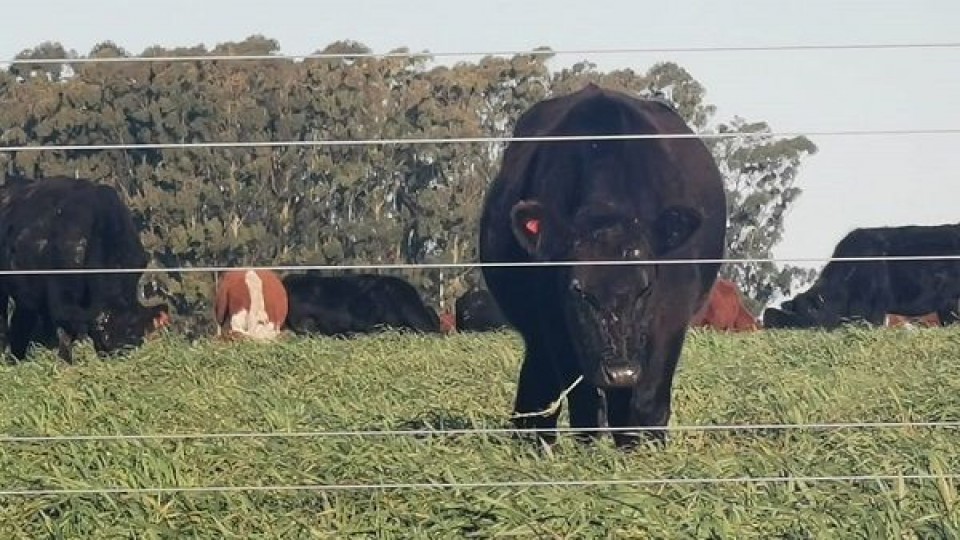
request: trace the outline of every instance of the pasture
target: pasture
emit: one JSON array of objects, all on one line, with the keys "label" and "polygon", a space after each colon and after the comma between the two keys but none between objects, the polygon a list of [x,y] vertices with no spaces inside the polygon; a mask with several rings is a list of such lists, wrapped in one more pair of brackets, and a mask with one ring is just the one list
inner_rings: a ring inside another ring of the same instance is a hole
[{"label": "pasture", "polygon": [[[4,495],[0,498],[0,538],[93,538],[122,537],[286,538],[323,537],[444,538],[504,536],[547,538],[835,538],[960,538],[960,517],[956,479],[886,481],[805,481],[713,484],[355,489],[338,491],[250,491],[154,494]],[[78,350],[78,366],[58,365],[51,350],[22,365],[0,368],[0,424],[5,435],[112,434],[480,428],[506,428],[522,346],[517,335],[506,332],[482,336],[458,335],[448,338],[387,334],[351,340],[293,338],[278,344],[187,342],[170,335],[117,360],[97,361],[86,344]],[[241,486],[351,484],[535,482],[565,480],[944,474],[960,471],[960,433],[955,427],[672,432],[668,447],[621,454],[606,437],[594,448],[579,446],[566,436],[549,456],[503,435],[366,435],[218,439],[0,442],[0,490],[89,489],[108,487]],[[694,332],[688,339],[675,384],[673,425],[954,420],[960,418],[960,329],[870,330],[853,328],[835,332],[761,332],[744,336]]]}]

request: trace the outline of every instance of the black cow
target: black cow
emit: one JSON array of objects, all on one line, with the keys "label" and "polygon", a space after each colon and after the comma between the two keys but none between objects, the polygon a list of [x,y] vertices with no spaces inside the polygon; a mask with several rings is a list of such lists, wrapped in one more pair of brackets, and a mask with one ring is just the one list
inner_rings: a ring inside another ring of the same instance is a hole
[{"label": "black cow", "polygon": [[289,310],[286,321],[289,328],[300,335],[313,333],[332,336],[348,336],[358,333],[368,333],[384,327],[400,330],[404,329],[422,333],[441,333],[440,321],[436,312],[426,306],[414,287],[403,279],[393,276],[366,274],[323,276],[309,273],[288,275],[283,280],[289,299]]},{"label": "black cow", "polygon": [[[139,268],[146,266],[147,258],[130,214],[113,188],[82,179],[55,177],[31,181],[21,177],[11,177],[0,191],[0,269],[20,271],[51,269]],[[8,275],[0,277],[0,331],[9,342],[12,355],[19,360],[24,359],[30,342],[50,347],[57,345],[61,359],[72,362],[71,341],[89,336],[100,356],[141,344],[145,336],[168,321],[167,304],[155,302],[149,307],[139,304],[143,294],[138,285],[141,273],[120,274],[86,274]],[[14,307],[8,326],[8,300],[13,299]]]},{"label": "black cow", "polygon": [[[903,260],[899,261],[832,261],[827,264],[814,284],[806,291],[781,305],[781,309],[769,308],[764,311],[763,320],[765,328],[817,328],[834,329],[845,323],[859,321],[882,327],[888,313],[918,317],[935,311],[943,325],[958,321],[958,301],[960,297],[960,260]],[[960,255],[960,225],[948,225],[863,228],[853,230],[836,245],[832,258],[880,257],[890,256],[901,257]]]},{"label": "black cow", "polygon": [[[695,138],[656,139],[514,142],[506,149],[500,171],[487,194],[481,220],[479,251],[484,262],[718,259],[724,256],[726,205],[721,174],[703,142]],[[571,427],[597,427],[604,417],[610,427],[665,426],[670,416],[672,381],[690,319],[706,299],[719,271],[717,262],[667,265],[637,265],[522,267],[483,267],[484,280],[507,319],[524,337],[525,351],[514,408],[517,413],[541,412],[581,375],[585,379],[568,394]],[[576,93],[539,102],[519,117],[514,136],[580,136],[630,134],[693,134],[674,108],[658,100],[645,100],[590,84]],[[515,418],[517,427],[556,428],[557,415]],[[613,437],[618,445],[633,445],[640,439],[637,433],[616,432]],[[657,441],[666,438],[662,430],[645,431]],[[598,389],[602,390],[607,404],[604,412]],[[555,440],[551,432],[544,441]]]},{"label": "black cow", "polygon": [[491,293],[484,289],[472,289],[458,298],[455,303],[456,330],[462,332],[466,331],[481,332],[495,331],[508,328],[509,324],[503,315]]}]

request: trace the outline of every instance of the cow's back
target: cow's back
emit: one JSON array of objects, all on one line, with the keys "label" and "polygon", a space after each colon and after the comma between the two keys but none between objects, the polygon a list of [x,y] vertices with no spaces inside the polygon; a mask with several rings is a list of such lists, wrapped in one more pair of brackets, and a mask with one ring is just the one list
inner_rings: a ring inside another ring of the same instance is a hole
[{"label": "cow's back", "polygon": [[354,275],[336,276],[322,276],[311,273],[286,275],[283,280],[289,299],[289,310],[287,321],[289,328],[295,332],[303,334],[318,333],[324,335],[345,335],[359,331],[365,331],[369,320],[374,314],[370,313],[371,305],[363,296],[363,291]]},{"label": "cow's back", "polygon": [[726,279],[718,279],[713,286],[706,302],[691,320],[691,327],[708,327],[716,330],[741,332],[758,330],[758,326],[755,318],[746,307],[739,289],[735,283]]},{"label": "cow's back", "polygon": [[278,337],[286,319],[289,307],[287,293],[281,280],[276,273],[266,270],[233,270],[224,273],[218,286],[215,304],[216,319],[221,331],[247,336],[254,339],[269,340]]},{"label": "cow's back", "polygon": [[[895,260],[845,263],[858,266],[857,277],[847,281],[846,287],[854,287],[854,293],[880,299],[885,312],[917,317],[933,312],[947,315],[948,311],[955,310],[960,294],[960,260],[935,259],[942,256],[960,256],[960,224],[929,225],[917,225],[855,229],[839,243],[834,257],[930,257],[925,260]],[[849,248],[850,238],[870,238],[870,250]],[[832,283],[833,288],[840,287],[838,283]],[[870,282],[870,287],[864,286],[863,282]],[[948,320],[956,318],[947,316]]]},{"label": "cow's back", "polygon": [[284,280],[290,299],[289,326],[295,331],[302,333],[319,333],[327,335],[340,335],[369,332],[381,326],[411,329],[424,332],[441,332],[439,316],[425,304],[413,286],[400,278],[370,274],[358,274],[335,276],[300,275],[288,275]]},{"label": "cow's back", "polygon": [[360,277],[365,292],[364,297],[377,306],[373,309],[380,315],[378,323],[397,328],[407,328],[426,333],[442,333],[439,315],[431,308],[425,304],[422,298],[413,285],[399,277],[367,274]]}]

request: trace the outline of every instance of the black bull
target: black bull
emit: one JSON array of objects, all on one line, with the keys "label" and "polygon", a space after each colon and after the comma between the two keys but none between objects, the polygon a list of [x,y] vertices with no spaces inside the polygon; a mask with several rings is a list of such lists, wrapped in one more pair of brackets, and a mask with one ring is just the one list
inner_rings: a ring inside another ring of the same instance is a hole
[{"label": "black bull", "polygon": [[[960,260],[918,260],[831,261],[825,266],[817,280],[809,289],[777,308],[769,308],[764,311],[763,320],[765,328],[836,328],[845,323],[859,321],[882,326],[888,313],[917,317],[935,311],[943,324],[956,323],[960,293]],[[835,247],[832,258],[928,257],[960,256],[960,225],[949,225],[866,228],[856,229],[844,237]]]},{"label": "black bull", "polygon": [[[147,264],[147,257],[129,212],[114,189],[82,179],[58,177],[35,180],[9,177],[0,191],[0,269],[20,271],[52,269],[141,268]],[[0,333],[9,343],[12,355],[23,360],[31,341],[49,347],[58,346],[61,359],[71,361],[71,341],[90,336],[98,353],[105,354],[141,344],[144,337],[166,318],[167,306],[159,301],[148,307],[141,305],[142,293],[138,285],[141,273],[119,274],[21,274],[0,276]],[[9,328],[7,324],[8,299],[13,299],[14,306]]]},{"label": "black bull", "polygon": [[[696,138],[650,139],[592,141],[512,142],[504,154],[502,166],[486,197],[481,222],[479,253],[483,262],[638,260],[723,258],[726,208],[722,177],[706,146]],[[611,427],[664,427],[669,420],[672,382],[691,316],[704,302],[718,273],[718,263],[669,265],[514,267],[483,267],[484,280],[507,319],[523,335],[525,350],[514,409],[517,414],[542,411],[581,375],[585,379],[567,395],[572,428],[598,428],[604,422]],[[521,115],[514,133],[516,137],[637,134],[693,134],[675,110],[660,101],[640,99],[590,85],[576,93],[540,102]],[[555,429],[558,413],[515,418],[517,427]],[[614,432],[616,444],[635,444],[638,433]],[[662,441],[663,430],[646,431]]]}]

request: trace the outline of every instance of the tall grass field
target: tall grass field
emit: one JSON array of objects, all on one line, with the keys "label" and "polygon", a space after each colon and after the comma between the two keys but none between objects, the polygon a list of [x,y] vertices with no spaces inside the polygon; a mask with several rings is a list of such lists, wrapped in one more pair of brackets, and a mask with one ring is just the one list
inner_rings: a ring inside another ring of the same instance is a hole
[{"label": "tall grass field", "polygon": [[[38,352],[30,362],[0,368],[0,508],[0,538],[599,538],[960,538],[957,479],[910,479],[901,476],[960,474],[960,430],[952,427],[913,427],[674,431],[666,447],[619,452],[607,436],[591,447],[564,437],[549,454],[502,434],[333,434],[293,437],[23,441],[23,436],[259,432],[426,430],[508,427],[522,347],[517,334],[507,333],[426,337],[388,333],[351,340],[290,338],[278,344],[188,342],[169,335],[123,357],[99,361],[84,344],[73,367],[56,361],[52,352]],[[672,425],[867,422],[918,422],[960,420],[960,329],[872,330],[854,328],[836,332],[770,331],[740,336],[693,331],[688,338],[674,386]],[[103,488],[212,487],[220,491],[82,493]],[[835,480],[821,477],[891,475],[893,480]],[[803,480],[747,482],[741,478],[807,477]],[[229,487],[300,486],[287,490],[233,489]],[[642,483],[664,479],[689,479],[679,483]],[[735,479],[704,484],[691,479]],[[584,479],[593,485],[563,485]],[[317,489],[340,484],[350,489]]]}]

